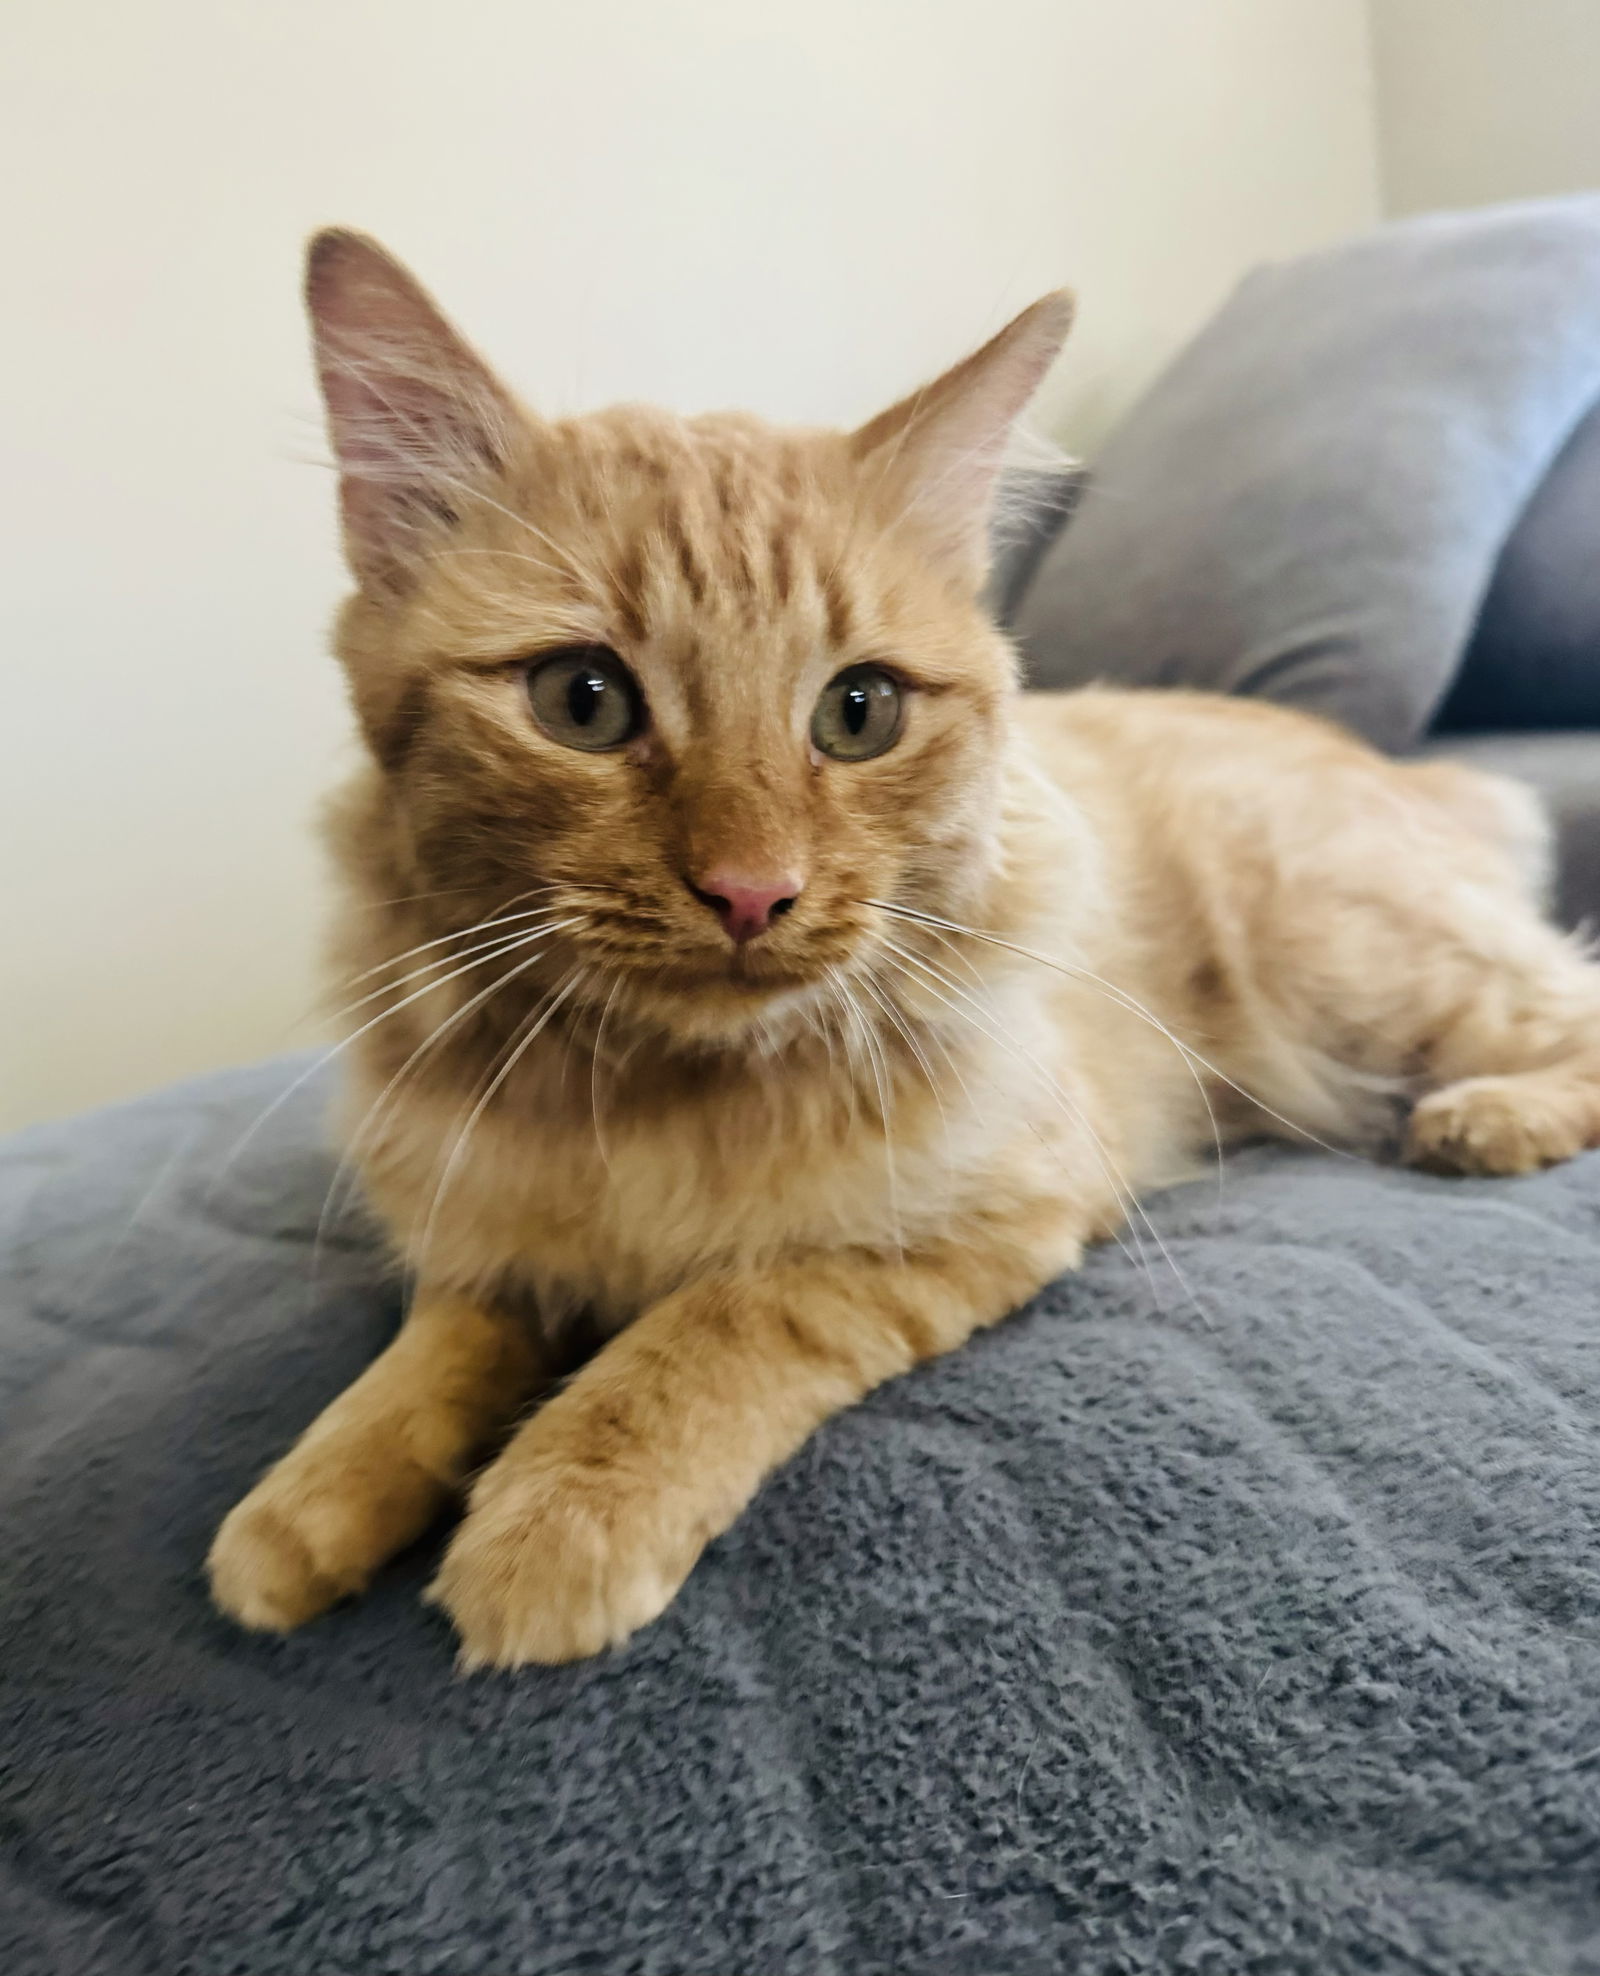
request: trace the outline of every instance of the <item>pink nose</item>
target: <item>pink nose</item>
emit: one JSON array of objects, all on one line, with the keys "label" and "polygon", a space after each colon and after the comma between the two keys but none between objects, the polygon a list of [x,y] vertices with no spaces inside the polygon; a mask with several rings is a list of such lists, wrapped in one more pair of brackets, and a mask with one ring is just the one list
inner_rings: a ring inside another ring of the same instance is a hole
[{"label": "pink nose", "polygon": [[756,877],[719,868],[689,883],[691,891],[717,914],[725,932],[737,944],[742,944],[766,932],[774,919],[789,911],[802,887],[802,879],[792,874],[775,877]]}]

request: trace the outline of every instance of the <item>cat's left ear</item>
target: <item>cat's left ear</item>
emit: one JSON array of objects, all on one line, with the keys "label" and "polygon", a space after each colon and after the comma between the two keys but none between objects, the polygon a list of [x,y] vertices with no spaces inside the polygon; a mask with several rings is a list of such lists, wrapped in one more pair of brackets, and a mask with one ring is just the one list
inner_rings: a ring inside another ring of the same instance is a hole
[{"label": "cat's left ear", "polygon": [[1075,305],[1071,292],[1061,289],[1034,303],[973,354],[851,435],[851,450],[897,513],[917,528],[937,556],[957,563],[976,588],[981,583],[989,562],[989,523],[995,487],[1013,424],[1034,394],[1058,354],[1073,320]]}]

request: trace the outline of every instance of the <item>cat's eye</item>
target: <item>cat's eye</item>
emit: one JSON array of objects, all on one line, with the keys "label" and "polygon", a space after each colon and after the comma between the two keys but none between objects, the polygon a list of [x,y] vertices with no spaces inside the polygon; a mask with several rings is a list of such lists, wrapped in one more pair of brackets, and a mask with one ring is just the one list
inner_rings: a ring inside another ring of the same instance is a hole
[{"label": "cat's eye", "polygon": [[865,663],[845,669],[830,682],[818,700],[811,722],[811,738],[818,751],[840,761],[862,761],[886,752],[899,737],[903,723],[903,695],[899,683],[880,667]]},{"label": "cat's eye", "polygon": [[592,752],[614,749],[634,737],[644,725],[643,699],[628,669],[615,653],[604,647],[576,647],[532,663],[527,673],[527,694],[536,723],[553,740],[570,748]]}]

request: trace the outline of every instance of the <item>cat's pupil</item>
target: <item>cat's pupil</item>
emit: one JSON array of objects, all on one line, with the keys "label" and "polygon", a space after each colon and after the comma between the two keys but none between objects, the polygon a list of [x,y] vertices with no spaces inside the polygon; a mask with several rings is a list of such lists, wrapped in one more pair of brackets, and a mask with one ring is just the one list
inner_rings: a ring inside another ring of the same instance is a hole
[{"label": "cat's pupil", "polygon": [[604,678],[592,671],[582,671],[574,674],[568,686],[567,700],[569,715],[577,726],[588,726],[595,719],[605,688]]},{"label": "cat's pupil", "polygon": [[849,687],[843,697],[842,715],[845,725],[853,735],[859,735],[865,726],[869,711],[869,695],[861,685]]}]

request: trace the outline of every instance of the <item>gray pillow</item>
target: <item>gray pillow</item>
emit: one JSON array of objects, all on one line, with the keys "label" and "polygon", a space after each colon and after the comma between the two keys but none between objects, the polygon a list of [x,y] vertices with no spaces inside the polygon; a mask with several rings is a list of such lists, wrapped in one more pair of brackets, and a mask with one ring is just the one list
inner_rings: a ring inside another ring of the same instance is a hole
[{"label": "gray pillow", "polygon": [[1104,679],[1257,694],[1332,714],[1386,748],[1403,748],[1423,733],[1457,669],[1499,550],[1570,432],[1600,396],[1600,197],[1587,196],[1400,222],[1330,251],[1254,273],[1138,405],[1104,450],[1071,526],[1047,553],[1013,623],[1036,685],[1063,686]]},{"label": "gray pillow", "polygon": [[1600,410],[1585,416],[1534,494],[1499,558],[1463,663],[1435,725],[1441,731],[1600,728]]}]

